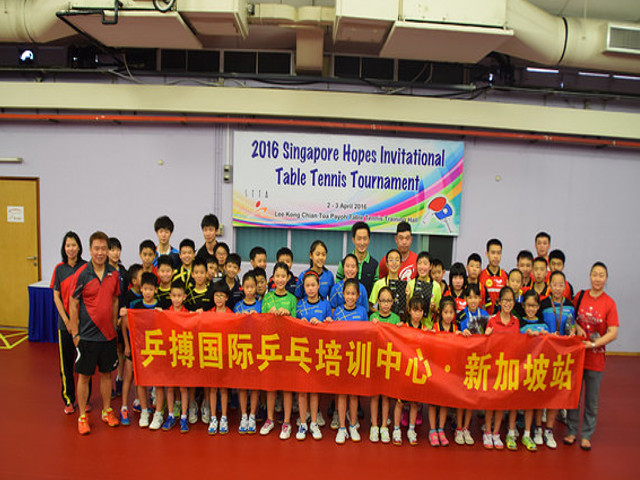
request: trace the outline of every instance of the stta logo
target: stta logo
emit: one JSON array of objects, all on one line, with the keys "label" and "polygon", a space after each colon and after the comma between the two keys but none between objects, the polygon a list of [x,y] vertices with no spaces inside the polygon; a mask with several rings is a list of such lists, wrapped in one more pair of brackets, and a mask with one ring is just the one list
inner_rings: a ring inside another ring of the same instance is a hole
[{"label": "stta logo", "polygon": [[258,200],[255,205],[256,209],[255,208],[254,214],[263,213],[267,214],[267,207],[265,206],[261,206],[261,202]]},{"label": "stta logo", "polygon": [[486,283],[486,287],[490,288],[493,284],[493,281],[491,279],[487,279]]}]

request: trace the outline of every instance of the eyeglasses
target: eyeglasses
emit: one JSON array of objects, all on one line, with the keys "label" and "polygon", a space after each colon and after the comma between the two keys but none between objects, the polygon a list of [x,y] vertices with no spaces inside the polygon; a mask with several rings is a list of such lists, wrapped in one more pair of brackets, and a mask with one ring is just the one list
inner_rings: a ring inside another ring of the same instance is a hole
[{"label": "eyeglasses", "polygon": [[379,298],[378,303],[393,303],[394,300],[392,299],[380,299]]}]

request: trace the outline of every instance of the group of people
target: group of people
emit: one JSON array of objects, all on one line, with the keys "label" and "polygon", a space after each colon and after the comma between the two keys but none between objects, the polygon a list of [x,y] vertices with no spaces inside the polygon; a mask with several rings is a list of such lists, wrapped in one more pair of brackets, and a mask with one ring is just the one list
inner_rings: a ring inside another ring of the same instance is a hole
[{"label": "group of people", "polygon": [[[585,405],[579,446],[590,450],[597,417],[599,389],[605,362],[605,346],[617,337],[618,319],[615,302],[604,292],[608,271],[603,262],[594,263],[590,271],[591,289],[575,292],[563,273],[565,256],[561,250],[550,250],[551,235],[541,231],[535,238],[536,255],[526,249],[519,252],[515,267],[508,272],[502,269],[502,243],[496,238],[486,243],[487,266],[483,270],[481,254],[472,253],[465,263],[453,263],[446,283],[444,263],[427,252],[413,253],[411,226],[405,221],[397,225],[395,246],[379,262],[369,254],[370,228],[365,222],[356,222],[350,230],[354,248],[340,263],[335,276],[326,266],[327,247],[322,240],[313,241],[309,250],[309,266],[297,277],[292,273],[293,253],[287,246],[278,250],[272,275],[267,275],[267,251],[258,245],[250,251],[251,270],[241,275],[242,258],[216,239],[219,224],[216,216],[208,213],[201,221],[204,243],[197,251],[193,239],[183,239],[176,250],[170,242],[174,224],[166,215],[155,220],[157,243],[146,239],[139,246],[140,262],[125,268],[120,262],[122,246],[118,239],[97,231],[89,237],[90,261],[82,260],[82,243],[75,232],[66,233],[61,248],[62,262],[56,266],[51,282],[59,315],[59,341],[64,412],[69,415],[79,408],[78,432],[88,434],[92,375],[99,369],[103,421],[110,426],[130,425],[129,397],[134,377],[127,317],[128,309],[161,309],[174,311],[239,313],[267,313],[300,318],[313,324],[338,321],[385,322],[411,328],[467,336],[503,332],[532,335],[580,335],[586,348],[582,390]],[[200,414],[209,434],[228,434],[228,389],[210,387],[198,389],[161,385],[154,387],[151,405],[147,388],[138,386],[132,410],[139,412],[139,427],[168,430],[178,426],[185,434]],[[370,441],[402,445],[402,425],[410,445],[418,444],[416,428],[422,421],[422,405],[394,400],[392,413],[390,398],[383,395],[370,398]],[[264,436],[275,428],[276,403],[283,412],[280,439],[291,437],[294,392],[264,392],[241,390],[230,393],[239,403],[241,414],[238,430],[240,434],[256,433],[261,400],[266,404],[266,418],[259,431]],[[332,400],[331,426],[337,429],[336,442],[359,441],[360,398],[342,393]],[[520,443],[531,452],[543,444],[552,449],[557,447],[553,432],[557,411],[524,411],[524,429]],[[321,439],[325,421],[319,406],[319,392],[297,392],[298,420],[296,439]],[[500,432],[504,411],[485,410],[482,443],[488,449],[517,449],[517,410],[509,411],[507,432],[504,444]],[[433,446],[449,446],[445,425],[449,417],[447,406],[428,405],[427,413],[429,425],[428,442]],[[474,411],[457,408],[454,417],[454,442],[462,446],[475,444],[469,429]],[[576,443],[580,423],[579,408],[567,411],[565,445]],[[123,396],[119,415],[111,407],[112,397]]]}]

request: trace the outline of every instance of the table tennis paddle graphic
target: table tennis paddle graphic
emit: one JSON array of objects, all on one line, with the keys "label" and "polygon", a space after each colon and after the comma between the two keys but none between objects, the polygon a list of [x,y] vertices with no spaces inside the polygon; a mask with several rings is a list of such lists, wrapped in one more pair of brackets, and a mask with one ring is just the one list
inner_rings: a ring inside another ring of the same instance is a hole
[{"label": "table tennis paddle graphic", "polygon": [[427,224],[431,220],[434,215],[439,220],[444,221],[449,233],[453,233],[453,227],[451,224],[451,218],[453,214],[453,209],[447,202],[447,198],[440,196],[431,200],[427,206],[427,212],[422,221],[423,224]]}]

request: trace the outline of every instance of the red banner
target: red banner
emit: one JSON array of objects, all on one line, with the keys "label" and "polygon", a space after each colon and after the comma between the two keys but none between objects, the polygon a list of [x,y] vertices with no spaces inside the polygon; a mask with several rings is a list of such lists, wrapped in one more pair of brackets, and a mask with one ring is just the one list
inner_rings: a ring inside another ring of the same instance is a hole
[{"label": "red banner", "polygon": [[574,408],[578,405],[584,358],[584,347],[578,339],[551,335],[537,337],[496,333],[488,337],[479,335],[466,338],[455,334],[424,332],[402,326],[364,322],[336,322],[314,326],[302,320],[268,314],[241,315],[208,313],[194,314],[157,311],[129,310],[129,319],[136,384],[146,386],[209,386],[250,389],[353,394],[367,396],[383,394],[389,397],[453,407],[491,409],[528,408]]}]

